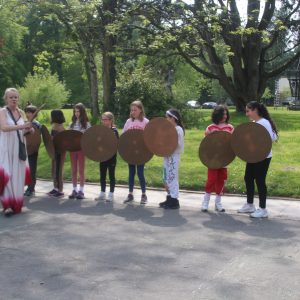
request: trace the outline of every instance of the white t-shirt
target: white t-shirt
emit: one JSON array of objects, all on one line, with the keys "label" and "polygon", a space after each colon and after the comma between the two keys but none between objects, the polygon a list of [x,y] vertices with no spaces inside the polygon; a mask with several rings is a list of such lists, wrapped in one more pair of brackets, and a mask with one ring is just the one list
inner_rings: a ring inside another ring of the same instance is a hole
[{"label": "white t-shirt", "polygon": [[178,135],[178,145],[176,149],[173,154],[181,154],[179,153],[183,152],[184,148],[184,133],[183,129],[179,126],[177,126],[175,127]]},{"label": "white t-shirt", "polygon": [[[266,128],[266,129],[269,133],[272,141],[273,142],[277,139],[277,135],[276,134],[272,129],[271,123],[266,119],[264,118],[262,118],[255,123],[257,123],[261,125]],[[271,150],[267,157],[268,158],[272,157],[272,150]]]}]

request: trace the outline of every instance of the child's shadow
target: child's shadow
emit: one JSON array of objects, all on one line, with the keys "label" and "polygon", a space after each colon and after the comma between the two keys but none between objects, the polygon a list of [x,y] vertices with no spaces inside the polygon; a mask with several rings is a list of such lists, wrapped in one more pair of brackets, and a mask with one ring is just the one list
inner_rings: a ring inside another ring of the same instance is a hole
[{"label": "child's shadow", "polygon": [[288,230],[288,224],[284,223],[277,219],[260,219],[250,218],[245,215],[235,216],[225,213],[207,213],[211,219],[203,222],[203,226],[216,230],[220,231],[231,232],[243,232],[250,236],[264,237],[274,239],[288,239],[295,236],[295,235],[292,231]]},{"label": "child's shadow", "polygon": [[162,212],[162,216],[157,216],[153,215],[148,218],[142,219],[143,222],[150,225],[154,226],[163,227],[176,227],[181,226],[187,223],[187,220],[181,214],[179,209],[173,209],[155,208]]},{"label": "child's shadow", "polygon": [[83,215],[103,215],[112,213],[114,209],[113,202],[108,202],[100,201],[92,205],[85,206],[84,202],[82,200],[72,199],[63,199],[51,198],[46,196],[44,197],[39,197],[29,199],[25,199],[25,204],[28,209],[38,211],[43,211],[48,213],[59,214],[73,213]]}]

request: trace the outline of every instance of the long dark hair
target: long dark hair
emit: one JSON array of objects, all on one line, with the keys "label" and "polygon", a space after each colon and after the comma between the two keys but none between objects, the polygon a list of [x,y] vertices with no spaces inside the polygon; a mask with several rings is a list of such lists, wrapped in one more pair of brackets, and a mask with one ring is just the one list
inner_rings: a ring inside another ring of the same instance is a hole
[{"label": "long dark hair", "polygon": [[230,118],[229,112],[227,107],[223,105],[219,105],[215,107],[212,113],[212,117],[211,115],[212,121],[213,123],[218,125],[221,121],[223,119],[224,113],[225,112],[227,113],[227,117],[225,121],[225,123],[228,123]]},{"label": "long dark hair", "polygon": [[278,131],[275,124],[270,116],[270,115],[267,109],[264,104],[260,103],[256,101],[252,101],[248,103],[247,103],[246,107],[251,110],[257,109],[257,112],[259,116],[266,119],[270,122],[273,132],[277,135],[278,135]]},{"label": "long dark hair", "polygon": [[89,120],[86,111],[85,107],[82,103],[78,103],[74,106],[73,111],[72,122],[70,127],[73,128],[75,124],[77,119],[75,115],[75,110],[78,109],[80,113],[80,115],[79,120],[82,127],[82,128],[86,129],[87,127],[87,123]]},{"label": "long dark hair", "polygon": [[183,126],[182,118],[178,110],[173,108],[170,109],[165,113],[171,117],[173,117],[177,125],[181,127],[182,128],[184,133],[185,133],[184,124]]}]

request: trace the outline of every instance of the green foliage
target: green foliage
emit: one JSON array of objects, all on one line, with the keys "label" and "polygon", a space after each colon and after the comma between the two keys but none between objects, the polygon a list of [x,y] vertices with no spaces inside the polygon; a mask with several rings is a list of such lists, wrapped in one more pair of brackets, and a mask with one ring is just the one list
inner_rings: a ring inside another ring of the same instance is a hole
[{"label": "green foliage", "polygon": [[63,72],[64,82],[67,89],[70,90],[70,96],[69,98],[71,103],[75,104],[80,102],[88,106],[90,105],[90,98],[88,86],[88,81],[86,77],[83,62],[82,56],[77,53],[71,53],[69,54],[65,53],[64,56]]},{"label": "green foliage", "polygon": [[268,103],[273,96],[269,87],[266,87],[265,91],[262,97],[261,98],[261,99],[264,104],[268,104]]},{"label": "green foliage", "polygon": [[118,106],[118,122],[124,122],[128,118],[129,114],[129,109],[130,103],[138,99],[142,101],[144,105],[147,117],[150,118],[157,116],[164,116],[166,109],[171,105],[171,101],[167,93],[164,85],[157,79],[155,74],[150,70],[141,69],[137,69],[131,74],[123,74],[120,78],[120,83],[116,91],[116,99]]},{"label": "green foliage", "polygon": [[36,64],[34,67],[35,75],[28,74],[25,80],[24,86],[19,89],[21,102],[21,106],[25,106],[28,101],[37,106],[45,105],[45,108],[61,108],[64,103],[68,100],[69,95],[69,91],[67,91],[64,83],[60,82],[57,74],[51,74],[50,69],[50,65],[47,59],[51,58],[51,54],[46,51],[44,51],[34,56],[36,60]]},{"label": "green foliage", "polygon": [[66,90],[64,83],[60,82],[57,75],[55,74],[52,75],[48,69],[42,73],[37,73],[33,75],[29,74],[28,75],[25,80],[24,86],[19,89],[21,101],[21,106],[25,106],[28,100],[35,105],[40,106],[45,103],[45,108],[60,108],[68,99],[69,95],[69,91]]},{"label": "green foliage", "polygon": [[[9,87],[14,86],[18,83],[20,84],[27,72],[25,71],[24,62],[21,58],[24,48],[22,42],[22,40],[26,32],[26,27],[22,25],[22,15],[24,12],[24,7],[21,5],[16,5],[16,1],[13,0],[9,1],[1,1],[0,8],[0,92],[2,96],[5,89]],[[2,103],[2,98],[0,101],[0,106]]]},{"label": "green foliage", "polygon": [[183,119],[183,123],[186,129],[198,128],[202,127],[204,122],[205,122],[205,118],[206,112],[204,114],[203,110],[199,109],[190,109],[186,108],[181,110],[181,114]]},{"label": "green foliage", "polygon": [[197,72],[189,65],[185,63],[178,63],[174,68],[175,73],[174,77],[174,84],[172,88],[174,100],[176,103],[181,104],[179,103],[185,104],[189,100],[198,99],[200,91],[199,83],[201,75]]}]

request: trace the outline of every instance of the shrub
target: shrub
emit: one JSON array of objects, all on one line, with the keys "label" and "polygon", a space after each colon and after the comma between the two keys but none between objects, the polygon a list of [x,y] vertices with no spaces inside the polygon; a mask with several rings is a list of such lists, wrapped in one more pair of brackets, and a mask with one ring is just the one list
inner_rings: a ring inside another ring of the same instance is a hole
[{"label": "shrub", "polygon": [[117,108],[117,112],[115,112],[117,116],[117,122],[121,125],[128,118],[129,114],[129,109],[130,103],[138,99],[142,101],[144,105],[146,113],[147,118],[151,118],[159,116],[164,116],[166,110],[171,106],[171,100],[167,93],[165,86],[156,78],[153,72],[142,69],[139,69],[134,72],[130,74],[121,75],[120,84],[117,88],[115,95],[115,99]]},{"label": "shrub", "polygon": [[69,91],[66,90],[64,83],[60,82],[58,78],[57,74],[52,74],[46,69],[43,73],[35,73],[34,75],[28,74],[25,80],[24,86],[19,89],[20,95],[21,106],[25,107],[28,101],[35,105],[39,107],[43,104],[45,104],[45,108],[61,108],[68,99],[69,95]]}]

